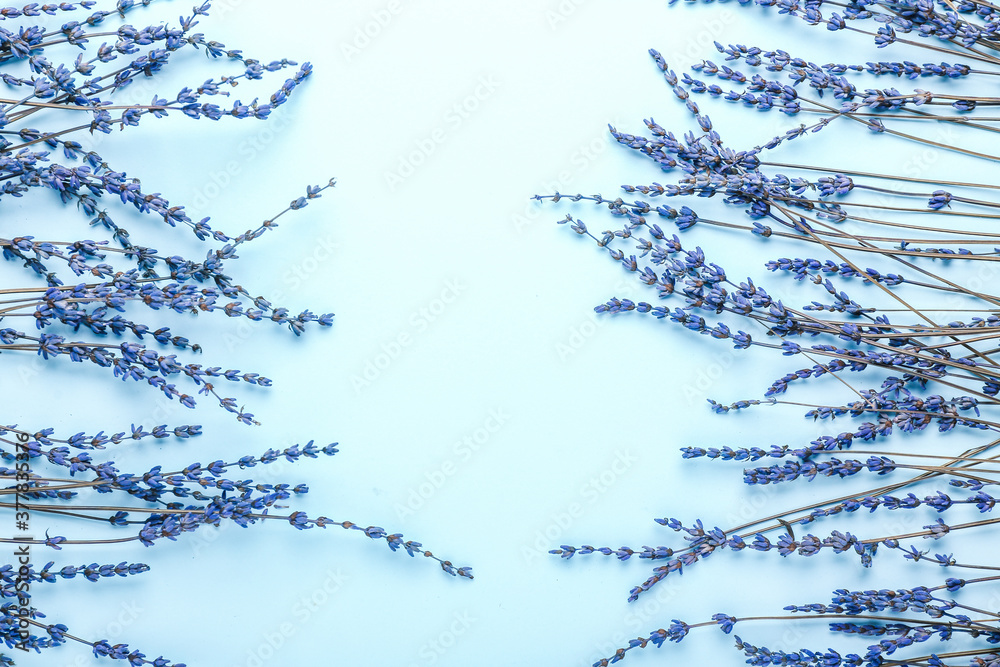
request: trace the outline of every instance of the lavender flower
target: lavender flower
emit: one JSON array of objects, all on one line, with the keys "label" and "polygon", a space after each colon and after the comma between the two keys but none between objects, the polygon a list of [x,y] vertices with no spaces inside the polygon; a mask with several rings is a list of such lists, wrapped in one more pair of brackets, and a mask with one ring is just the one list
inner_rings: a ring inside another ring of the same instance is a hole
[{"label": "lavender flower", "polygon": [[[953,532],[987,530],[995,519],[960,520],[960,506],[988,513],[996,503],[988,488],[1000,482],[988,451],[999,423],[993,415],[998,390],[996,294],[967,287],[970,273],[934,271],[935,263],[977,267],[1000,256],[996,235],[963,222],[1000,219],[994,184],[919,177],[894,172],[895,164],[862,171],[826,166],[819,145],[812,164],[783,163],[774,155],[791,141],[816,143],[857,128],[993,165],[998,158],[975,144],[943,143],[912,129],[933,123],[962,128],[963,138],[995,129],[996,117],[973,113],[1000,98],[950,92],[950,79],[990,82],[998,74],[996,8],[985,3],[883,3],[827,9],[823,1],[757,0],[761,4],[836,33],[850,31],[869,35],[879,48],[923,49],[949,55],[940,63],[899,58],[877,62],[816,64],[783,51],[715,43],[726,64],[705,60],[679,75],[655,49],[649,52],[666,83],[698,128],[677,133],[648,118],[642,135],[610,129],[613,138],[677,179],[621,186],[624,197],[542,194],[534,199],[563,203],[576,209],[563,220],[638,280],[637,290],[654,289],[648,301],[631,294],[614,296],[594,308],[605,316],[646,315],[742,349],[756,348],[804,361],[777,379],[756,398],[708,402],[716,413],[795,406],[813,420],[853,419],[861,422],[808,442],[736,447],[698,443],[682,447],[682,458],[745,462],[744,483],[757,485],[877,475],[880,483],[867,491],[833,492],[815,502],[731,527],[707,530],[700,519],[690,526],[670,517],[656,520],[683,538],[657,547],[605,547],[562,545],[550,552],[564,559],[593,554],[664,561],[628,595],[632,602],[665,578],[722,551],[754,550],[790,558],[828,551],[856,555],[862,566],[872,567],[876,553],[894,552],[906,561],[950,568],[996,569],[996,563],[976,565],[917,547],[927,540],[947,540]],[[835,633],[881,638],[865,652],[772,650],[735,639],[748,664],[816,665],[951,664],[993,664],[997,655],[979,643],[974,650],[912,655],[915,648],[935,635],[946,641],[959,632],[991,644],[1000,639],[995,614],[941,595],[967,589],[966,580],[951,576],[943,586],[873,591],[837,590],[832,604],[792,605],[785,610],[827,616]],[[814,299],[799,307],[776,299],[757,275],[740,282],[711,261],[713,251],[665,232],[660,223],[688,235],[710,228],[748,234],[747,243],[779,238],[818,249],[763,262],[767,271],[813,286]],[[759,146],[728,146],[696,99],[700,94],[705,104],[727,102],[748,110],[782,113],[807,120]],[[862,510],[937,515],[918,530],[892,535],[813,530],[816,523]],[[633,641],[599,664],[612,664],[656,638],[683,638],[691,628],[718,624],[727,635],[742,618],[719,613],[703,623],[674,625]],[[655,198],[721,198],[741,213],[716,219],[680,202],[658,203]],[[599,235],[574,214],[584,202],[606,208],[618,228]],[[931,454],[890,445],[935,425],[941,447]],[[921,81],[936,90],[865,87],[861,74]],[[820,403],[801,403],[788,396],[806,382],[838,395]],[[949,451],[947,435],[958,430],[981,438],[978,448]],[[908,488],[940,480],[969,493],[912,493]],[[963,305],[959,316],[942,321],[941,296]],[[995,582],[988,573],[975,582]]]},{"label": "lavender flower", "polygon": [[[142,384],[191,409],[201,394],[245,424],[258,424],[254,415],[221,391],[224,383],[271,387],[271,380],[260,373],[194,363],[184,356],[201,352],[201,345],[167,327],[142,322],[138,310],[155,322],[158,310],[193,316],[211,313],[257,322],[272,321],[299,336],[310,326],[331,327],[334,314],[294,313],[250,292],[230,274],[242,246],[271,232],[286,213],[302,210],[336,184],[309,185],[282,210],[235,236],[211,226],[208,218],[193,220],[182,207],[78,142],[85,134],[111,134],[173,114],[192,120],[261,122],[278,112],[313,70],[288,59],[263,62],[194,31],[212,7],[203,1],[175,23],[138,28],[118,21],[153,0],[118,0],[112,8],[82,14],[99,3],[84,1],[0,9],[0,21],[19,23],[9,29],[0,25],[0,67],[9,95],[0,100],[0,201],[49,193],[80,211],[89,227],[84,238],[51,240],[23,220],[6,219],[0,242],[4,260],[22,266],[28,274],[24,287],[5,287],[0,298],[0,353],[37,355],[45,364],[80,363],[107,369],[107,377]],[[94,656],[126,661],[131,665],[184,666],[161,657],[151,658],[127,644],[78,637],[35,607],[31,587],[80,577],[92,582],[144,573],[150,568],[140,563],[49,562],[39,570],[32,561],[32,549],[49,548],[69,555],[78,545],[137,542],[149,548],[228,521],[242,527],[277,520],[299,530],[338,526],[413,556],[432,559],[450,576],[473,579],[471,567],[458,567],[397,532],[287,509],[286,501],[309,492],[306,484],[253,482],[241,472],[282,459],[290,463],[338,453],[336,442],[322,447],[311,442],[229,460],[197,461],[177,470],[150,464],[133,473],[117,467],[110,450],[148,439],[189,438],[201,435],[200,425],[132,425],[127,431],[64,434],[64,424],[40,429],[12,424],[0,427],[0,476],[8,481],[0,491],[20,533],[51,516],[72,518],[78,528],[101,523],[117,536],[104,538],[85,531],[0,537],[17,549],[18,560],[0,567],[5,602],[0,617],[0,637],[8,647],[40,651],[73,642],[87,645]],[[154,79],[177,64],[176,52],[199,50],[207,55],[214,74],[166,95],[154,94],[148,104],[117,104],[122,91],[141,78]],[[118,204],[171,228],[185,228],[209,246],[202,258],[171,255],[144,243],[114,221]],[[75,12],[77,17],[54,30],[32,25],[32,17]],[[233,97],[238,85],[241,96],[278,75],[265,97]]]}]

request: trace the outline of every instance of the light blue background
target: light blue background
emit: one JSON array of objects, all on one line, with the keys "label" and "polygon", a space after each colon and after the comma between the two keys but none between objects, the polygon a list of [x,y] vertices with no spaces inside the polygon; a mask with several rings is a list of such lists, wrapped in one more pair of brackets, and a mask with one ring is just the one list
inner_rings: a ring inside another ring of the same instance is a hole
[{"label": "light blue background", "polygon": [[[605,126],[642,134],[644,116],[681,133],[693,126],[645,51],[654,46],[679,70],[705,56],[721,62],[711,41],[782,48],[824,63],[855,48],[854,61],[883,56],[856,42],[834,41],[824,30],[733,4],[668,7],[665,2],[515,1],[494,4],[417,0],[285,4],[254,0],[221,0],[201,31],[264,62],[283,57],[314,63],[315,73],[268,122],[150,121],[101,142],[99,150],[119,169],[234,235],[279,210],[311,184],[337,177],[337,187],[245,250],[231,269],[236,281],[292,310],[335,311],[335,327],[301,337],[220,317],[162,319],[206,349],[197,362],[258,372],[275,379],[273,390],[227,386],[264,424],[244,428],[204,400],[196,411],[158,403],[154,391],[76,369],[35,376],[33,359],[3,360],[22,395],[50,406],[20,419],[66,432],[127,429],[129,423],[203,423],[205,435],[189,442],[143,444],[115,456],[125,470],[227,459],[307,440],[342,443],[335,458],[265,469],[258,481],[308,482],[310,491],[293,508],[399,532],[457,564],[474,567],[476,581],[451,579],[425,559],[411,559],[340,528],[301,533],[279,523],[201,533],[155,547],[68,549],[52,556],[59,564],[140,560],[154,569],[135,579],[38,587],[35,602],[78,636],[110,639],[196,667],[320,664],[355,665],[588,665],[628,641],[681,618],[692,624],[716,612],[777,614],[785,604],[824,601],[832,588],[908,585],[941,578],[939,571],[904,569],[890,553],[878,573],[862,572],[852,558],[821,557],[794,565],[771,554],[719,554],[628,605],[628,590],[649,576],[650,563],[576,558],[568,564],[544,552],[563,543],[618,547],[680,543],[676,535],[651,520],[665,515],[724,527],[841,490],[835,486],[755,489],[741,486],[741,464],[681,461],[680,446],[799,444],[849,426],[806,422],[798,409],[764,409],[726,418],[712,415],[704,400],[753,398],[800,361],[748,353],[639,317],[595,317],[591,308],[611,296],[653,300],[656,296],[557,221],[572,211],[597,231],[619,226],[604,211],[586,205],[533,205],[530,195],[551,192],[615,195],[618,186],[674,179],[613,142]],[[697,230],[685,237],[738,278],[761,275],[764,260],[796,251],[744,237]],[[740,148],[758,144],[801,121],[699,99],[728,142]],[[711,655],[742,663],[720,631],[708,628],[669,648],[630,652],[628,664],[709,664]],[[831,645],[822,622],[740,628],[747,640],[789,650]],[[839,140],[792,147],[783,158],[809,160],[821,145],[830,164],[865,163],[871,140],[862,129],[847,128]],[[194,53],[191,69],[137,94],[136,103],[231,70]],[[181,254],[203,252],[182,234],[164,234],[138,219],[129,231]],[[19,665],[93,665],[86,648],[70,645]],[[175,19],[182,5],[163,2],[129,17],[136,24]],[[801,304],[816,296],[807,287],[770,278],[768,290]],[[927,517],[873,517],[872,530],[911,529]],[[268,96],[285,74],[237,90],[245,99]],[[742,212],[699,200],[699,212],[742,219]],[[83,227],[69,210],[61,214],[81,236]],[[904,159],[919,149],[892,144]],[[846,396],[829,383],[825,395]]]}]

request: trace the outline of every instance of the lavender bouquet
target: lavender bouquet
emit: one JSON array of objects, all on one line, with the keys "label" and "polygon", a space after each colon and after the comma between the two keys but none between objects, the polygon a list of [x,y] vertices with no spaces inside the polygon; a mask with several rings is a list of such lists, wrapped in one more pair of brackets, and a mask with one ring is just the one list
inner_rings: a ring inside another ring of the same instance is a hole
[{"label": "lavender bouquet", "polygon": [[[963,556],[925,545],[974,533],[982,546],[995,540],[992,487],[998,484],[996,396],[1000,391],[1000,297],[991,291],[999,251],[996,153],[989,149],[1000,97],[985,95],[1000,70],[1000,8],[988,2],[756,0],[787,17],[783,27],[800,18],[815,29],[863,36],[899,55],[898,60],[815,64],[804,54],[716,43],[720,61],[704,60],[679,76],[655,49],[649,53],[673,93],[692,115],[696,130],[677,135],[648,118],[643,135],[610,130],[615,140],[678,178],[673,183],[625,184],[622,197],[552,193],[535,197],[546,202],[578,202],[562,222],[594,244],[656,295],[651,301],[614,297],[596,307],[597,313],[646,315],[742,350],[760,350],[801,362],[753,398],[709,402],[716,413],[769,409],[830,424],[830,432],[809,442],[784,442],[780,431],[768,447],[684,445],[682,458],[742,462],[744,483],[755,486],[877,476],[868,484],[824,491],[815,501],[727,527],[663,516],[655,521],[682,538],[656,546],[561,545],[550,552],[567,560],[588,554],[656,562],[649,576],[629,592],[629,602],[712,555],[750,550],[796,559],[828,552],[854,558],[866,569],[889,559],[944,568],[913,570],[914,585],[871,590],[845,582],[825,601],[791,599],[781,615],[770,609],[738,616],[723,610],[709,618],[672,621],[628,642],[594,666],[620,662],[634,649],[682,641],[693,628],[716,625],[725,634],[754,623],[809,618],[827,623],[832,632],[869,642],[866,648],[772,649],[734,637],[747,664],[839,667],[1000,665],[1000,614],[991,600],[1000,566],[991,547]],[[807,302],[797,307],[773,296],[763,275],[740,280],[712,261],[712,252],[687,240],[697,229],[716,228],[715,242],[779,244],[797,253],[763,263],[768,272],[813,286]],[[959,158],[962,172],[980,176],[970,182],[883,159],[874,147],[860,164],[825,164],[823,139],[865,141],[906,142]],[[742,106],[749,113],[781,113],[801,123],[759,145],[732,145],[744,139],[731,134],[726,143],[698,102],[705,97]],[[888,512],[917,516],[922,528],[891,534],[867,533],[857,514]],[[604,208],[618,224],[599,233],[576,212],[586,205]],[[700,216],[693,198],[717,198],[741,211],[738,215]],[[777,157],[791,142],[817,144],[806,163]],[[923,85],[908,92],[873,82],[905,80]],[[920,446],[917,433],[937,430],[930,448]],[[800,387],[810,398],[795,401],[790,396]],[[957,433],[977,443],[967,448]]]},{"label": "lavender bouquet", "polygon": [[[229,383],[268,387],[272,381],[258,373],[203,365],[177,357],[201,352],[201,346],[163,326],[143,324],[138,311],[155,321],[159,310],[189,316],[213,313],[286,327],[297,337],[309,326],[331,327],[333,314],[292,313],[236,283],[228,272],[241,247],[274,229],[283,215],[305,207],[335,184],[310,186],[282,210],[239,235],[229,235],[198,219],[103,159],[93,146],[146,120],[172,116],[219,121],[268,119],[311,73],[311,66],[285,59],[264,63],[194,31],[211,6],[205,1],[176,23],[135,28],[123,20],[153,0],[118,0],[113,9],[96,9],[94,0],[0,9],[0,72],[7,91],[0,101],[0,200],[53,195],[82,214],[91,231],[80,240],[51,240],[36,220],[6,216],[0,244],[6,263],[27,269],[25,284],[0,289],[0,353],[38,356],[48,368],[75,362],[194,409],[197,395],[204,396],[247,426],[258,422],[234,397],[224,395],[222,386]],[[95,656],[126,660],[131,665],[181,665],[161,657],[151,659],[137,649],[98,638],[81,638],[37,607],[35,591],[43,584],[82,577],[90,581],[142,573],[150,568],[141,563],[89,564],[79,552],[83,545],[137,542],[149,546],[228,520],[242,527],[268,520],[284,521],[299,530],[340,526],[408,553],[434,559],[447,574],[472,579],[471,568],[457,567],[397,533],[297,511],[281,512],[285,499],[308,492],[306,484],[256,483],[242,472],[283,459],[290,462],[337,454],[337,445],[304,444],[174,469],[152,464],[137,473],[120,470],[108,453],[144,440],[185,439],[201,435],[200,425],[132,425],[125,431],[73,432],[69,424],[23,425],[7,422],[0,429],[0,475],[6,479],[2,503],[16,532],[0,539],[13,549],[13,560],[0,567],[3,597],[0,637],[8,648],[39,651],[73,641],[87,645]],[[199,260],[162,252],[142,243],[118,223],[109,199],[140,212],[148,221],[190,231],[199,242],[218,243]],[[124,91],[171,68],[193,69],[184,54],[197,51],[222,64],[220,74],[164,98],[155,93],[146,104],[119,104]],[[244,101],[231,96],[285,71],[292,72],[267,97]],[[65,520],[87,531],[50,535],[45,520]],[[41,561],[41,548],[74,555],[69,562]],[[23,407],[10,397],[5,404],[10,422]],[[0,664],[14,664],[9,656],[0,656]]]}]

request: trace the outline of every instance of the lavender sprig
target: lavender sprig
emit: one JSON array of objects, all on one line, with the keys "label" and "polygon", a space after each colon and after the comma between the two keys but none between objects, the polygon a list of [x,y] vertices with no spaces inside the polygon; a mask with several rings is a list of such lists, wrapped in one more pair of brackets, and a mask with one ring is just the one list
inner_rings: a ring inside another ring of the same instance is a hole
[{"label": "lavender sprig", "polygon": [[[593,243],[655,295],[650,301],[617,295],[594,307],[606,316],[641,313],[742,349],[755,348],[810,361],[776,380],[757,398],[709,403],[719,414],[765,406],[806,406],[812,419],[865,419],[860,425],[801,444],[741,447],[686,446],[682,457],[743,461],[780,460],[744,469],[744,482],[754,484],[855,477],[867,472],[888,480],[880,486],[825,498],[722,530],[665,518],[656,521],[682,534],[683,543],[635,548],[562,545],[550,552],[564,559],[590,554],[661,561],[647,580],[629,591],[632,602],[666,577],[723,550],[775,552],[784,557],[811,556],[824,551],[855,554],[868,567],[879,549],[899,552],[906,560],[953,568],[998,569],[996,564],[968,565],[948,553],[931,554],[913,542],[947,539],[952,532],[986,531],[995,519],[964,521],[939,516],[918,530],[888,535],[858,535],[838,529],[812,534],[799,528],[863,510],[957,515],[959,506],[990,513],[996,501],[987,489],[1000,481],[991,450],[996,447],[999,333],[992,318],[1000,300],[987,286],[972,288],[960,268],[1000,261],[1000,236],[972,225],[997,219],[996,184],[894,174],[892,165],[861,170],[782,162],[770,156],[792,141],[818,142],[856,127],[971,158],[997,161],[989,152],[921,135],[928,121],[949,124],[966,132],[994,131],[998,118],[984,111],[1000,98],[947,91],[948,80],[1000,75],[996,7],[983,2],[875,3],[827,10],[829,3],[763,0],[757,3],[829,28],[871,35],[879,47],[923,47],[944,58],[939,64],[900,58],[871,63],[817,65],[779,50],[715,43],[718,51],[747,69],[706,60],[679,76],[655,49],[649,52],[671,91],[693,118],[697,130],[673,133],[649,117],[642,135],[609,128],[615,141],[677,177],[673,183],[622,184],[624,196],[536,194],[539,201],[591,202],[605,208],[617,222],[600,234],[573,213],[560,221]],[[792,606],[786,609],[865,618],[831,625],[832,631],[885,638],[862,654],[815,651],[772,651],[736,639],[749,664],[827,665],[946,664],[945,660],[972,657],[974,664],[987,664],[997,656],[986,650],[944,652],[900,660],[894,654],[937,635],[945,641],[955,634],[1000,640],[996,614],[918,589],[865,592],[843,590],[833,605]],[[814,286],[819,294],[800,308],[773,298],[760,279],[735,280],[702,249],[661,228],[660,223],[686,235],[709,227],[726,234],[751,234],[761,244],[775,237],[824,249],[770,260],[765,269]],[[731,148],[696,100],[697,94],[758,110],[811,118],[762,145]],[[985,435],[973,449],[924,455],[888,445],[934,425],[942,435],[960,429]],[[711,623],[689,625],[680,621],[634,640],[597,666],[619,662],[629,650],[683,639],[691,628],[716,623],[728,634],[739,618],[718,613]],[[719,197],[742,212],[735,218],[708,219],[692,205],[658,203],[656,198]],[[806,404],[783,398],[803,382],[846,390],[853,398]],[[865,88],[858,74],[918,78],[937,89]],[[938,490],[919,495],[908,488],[944,477],[952,488],[971,491],[962,497]],[[935,620],[875,616],[887,611],[929,613]],[[961,308],[939,302],[942,295],[973,305]],[[957,591],[963,580],[952,577],[943,588]],[[842,450],[853,450],[861,458],[839,456]]]}]

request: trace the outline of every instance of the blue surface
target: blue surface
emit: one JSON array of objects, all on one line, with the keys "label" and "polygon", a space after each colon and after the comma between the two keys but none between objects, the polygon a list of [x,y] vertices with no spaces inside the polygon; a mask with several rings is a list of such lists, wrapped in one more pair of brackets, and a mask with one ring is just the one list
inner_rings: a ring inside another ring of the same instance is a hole
[{"label": "blue surface", "polygon": [[[337,313],[333,330],[310,330],[302,337],[221,317],[165,318],[180,332],[205,346],[199,363],[251,370],[274,378],[272,390],[233,389],[263,425],[244,428],[206,402],[192,413],[99,373],[34,377],[30,358],[13,361],[6,373],[22,373],[24,394],[60,407],[22,416],[66,432],[125,429],[130,423],[201,423],[206,434],[192,441],[143,445],[118,457],[124,469],[231,458],[305,440],[341,443],[335,458],[275,467],[258,481],[307,482],[312,491],[293,508],[399,532],[476,574],[475,582],[449,578],[427,559],[412,559],[338,528],[300,532],[281,524],[206,532],[154,547],[67,549],[53,556],[59,563],[144,561],[153,571],[132,580],[63,583],[36,592],[37,605],[79,637],[108,638],[197,667],[259,667],[263,665],[586,665],[677,617],[693,623],[717,613],[778,613],[785,604],[821,601],[848,580],[860,587],[918,583],[898,565],[860,574],[855,560],[822,556],[797,565],[763,554],[722,554],[627,604],[628,590],[649,576],[649,561],[561,560],[545,552],[562,544],[639,547],[680,542],[651,519],[669,516],[723,527],[818,497],[811,487],[753,489],[741,486],[741,464],[681,461],[681,446],[799,444],[830,431],[787,409],[714,417],[704,399],[755,398],[793,366],[643,318],[594,316],[592,308],[612,296],[651,300],[654,296],[591,245],[555,223],[570,211],[602,231],[617,222],[581,203],[538,206],[528,199],[538,192],[617,194],[618,186],[672,178],[613,142],[605,127],[640,133],[644,117],[683,133],[692,125],[646,52],[654,46],[678,69],[716,54],[712,40],[802,50],[824,63],[844,50],[823,31],[731,4],[669,7],[663,2],[434,2],[278,3],[229,0],[201,23],[205,34],[264,61],[285,57],[314,63],[315,73],[268,122],[149,121],[105,142],[100,151],[145,184],[233,234],[253,226],[313,185],[337,177],[338,187],[283,221],[277,233],[246,248],[232,270],[236,281],[289,309]],[[763,261],[794,250],[710,231],[689,235],[734,276],[763,274]],[[760,143],[800,121],[700,99],[722,134],[741,146]],[[706,629],[679,645],[630,653],[629,664],[710,664],[710,655],[743,662],[722,633]],[[759,628],[786,649],[828,646],[823,622]],[[86,647],[70,646],[38,656],[18,656],[23,665],[93,665]],[[865,134],[828,147],[830,164],[857,163]],[[192,73],[164,80],[194,85],[225,68],[195,53]],[[772,278],[768,290],[796,302],[810,301],[809,288]],[[178,3],[155,3],[130,21],[175,20]],[[239,95],[266,97],[284,78],[278,73]],[[187,238],[148,232],[180,252],[194,252]],[[706,211],[743,218],[713,202]]]}]

